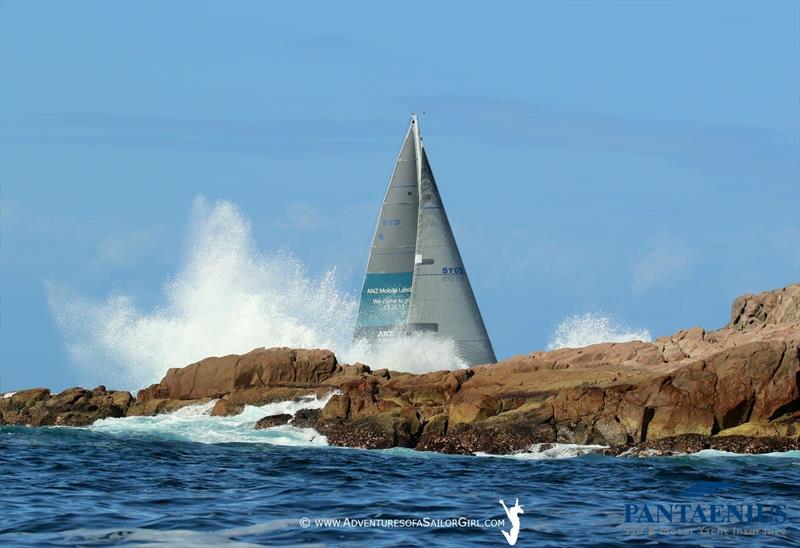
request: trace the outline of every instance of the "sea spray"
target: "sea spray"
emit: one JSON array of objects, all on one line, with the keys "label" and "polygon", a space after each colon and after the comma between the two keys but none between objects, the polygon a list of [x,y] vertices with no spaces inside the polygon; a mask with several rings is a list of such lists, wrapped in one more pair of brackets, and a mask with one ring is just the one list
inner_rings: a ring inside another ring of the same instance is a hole
[{"label": "sea spray", "polygon": [[[457,354],[455,342],[425,333],[376,341],[351,341],[358,303],[357,297],[338,289],[335,269],[316,277],[310,275],[302,263],[289,252],[260,253],[253,240],[249,223],[235,205],[224,200],[211,205],[201,196],[193,204],[186,257],[180,269],[163,287],[163,303],[152,310],[142,310],[131,295],[115,294],[101,301],[88,299],[54,282],[46,282],[50,308],[62,332],[71,361],[79,368],[81,383],[106,385],[133,390],[159,381],[170,367],[181,367],[209,356],[244,353],[259,347],[330,348],[345,363],[363,362],[374,369],[385,368],[416,373],[467,367]],[[549,347],[580,346],[605,341],[650,340],[649,331],[626,328],[603,315],[587,314],[569,318],[559,325]]]},{"label": "sea spray", "polygon": [[631,328],[602,313],[585,313],[568,317],[559,324],[550,340],[548,346],[549,350],[561,348],[576,348],[604,342],[624,342],[636,340],[648,342],[652,339],[650,333],[647,329]]},{"label": "sea spray", "polygon": [[258,251],[253,240],[249,223],[234,204],[224,201],[210,205],[200,196],[194,203],[185,262],[163,289],[163,304],[150,311],[141,310],[131,295],[113,295],[99,302],[82,297],[55,283],[47,283],[50,307],[64,335],[71,360],[80,370],[82,382],[134,389],[159,381],[168,368],[183,366],[209,356],[244,353],[259,347],[330,348],[345,362],[361,362],[377,368],[419,372],[463,367],[452,342],[422,335],[371,344],[351,341],[358,301],[357,297],[339,290],[334,269],[318,277],[310,276],[301,262],[287,252],[263,253]]},{"label": "sea spray", "polygon": [[432,334],[422,332],[407,336],[401,336],[373,341],[361,340],[352,342],[342,355],[344,360],[353,363],[357,361],[368,364],[373,369],[379,369],[384,368],[415,373],[422,373],[444,369],[459,369],[466,368],[467,364],[457,355],[457,347],[453,340],[443,339]]},{"label": "sea spray", "polygon": [[532,445],[526,449],[507,454],[491,454],[483,452],[475,453],[475,456],[513,459],[522,460],[556,460],[580,457],[586,455],[598,453],[607,448],[607,446],[557,443],[538,443]]}]

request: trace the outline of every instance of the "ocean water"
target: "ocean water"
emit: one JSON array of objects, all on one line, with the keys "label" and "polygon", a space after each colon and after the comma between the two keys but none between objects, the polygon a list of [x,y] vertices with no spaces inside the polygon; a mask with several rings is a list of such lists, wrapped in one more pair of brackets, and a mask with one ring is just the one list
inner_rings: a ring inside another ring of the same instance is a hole
[{"label": "ocean water", "polygon": [[[592,447],[558,446],[507,457],[446,455],[401,449],[374,451],[329,447],[323,435],[287,425],[257,432],[251,428],[259,416],[323,405],[324,399],[249,408],[237,417],[209,417],[209,405],[183,409],[171,415],[103,420],[88,428],[0,427],[0,546],[103,546],[108,545],[201,546],[301,545],[398,546],[508,545],[503,533],[513,527],[498,500],[512,508],[517,498],[522,508],[517,546],[664,544],[687,546],[788,546],[800,544],[800,452],[744,457],[711,451],[682,457],[612,458],[591,453]],[[700,523],[695,514],[698,504],[708,519],[710,504],[767,508],[760,523]],[[645,505],[657,515],[656,505],[689,505],[695,523],[640,523]],[[774,505],[783,505],[784,520],[775,518]]]}]

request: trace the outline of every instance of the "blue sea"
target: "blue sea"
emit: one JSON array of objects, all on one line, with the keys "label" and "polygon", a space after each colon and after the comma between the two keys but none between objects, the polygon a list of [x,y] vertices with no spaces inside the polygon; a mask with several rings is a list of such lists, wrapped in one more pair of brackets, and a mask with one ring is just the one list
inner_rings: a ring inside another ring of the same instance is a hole
[{"label": "blue sea", "polygon": [[[587,453],[591,447],[563,446],[507,457],[446,455],[403,450],[371,451],[330,447],[316,431],[285,426],[261,431],[252,430],[253,418],[276,409],[251,408],[239,417],[209,417],[207,405],[164,416],[105,420],[85,428],[0,427],[0,543],[4,546],[103,546],[110,545],[197,546],[323,545],[374,546],[509,546],[503,532],[513,527],[499,501],[523,506],[516,546],[594,546],[667,544],[677,546],[800,546],[800,452],[745,457],[710,451],[682,457],[616,458]],[[756,522],[731,521],[727,505],[762,516]],[[666,510],[672,511],[672,524],[666,520]],[[681,504],[687,518],[680,521]]]}]

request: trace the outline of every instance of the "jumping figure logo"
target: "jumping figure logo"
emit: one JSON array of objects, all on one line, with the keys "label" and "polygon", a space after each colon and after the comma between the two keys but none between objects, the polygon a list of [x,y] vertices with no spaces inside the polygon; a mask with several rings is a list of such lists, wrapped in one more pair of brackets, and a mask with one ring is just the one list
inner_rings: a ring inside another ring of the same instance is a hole
[{"label": "jumping figure logo", "polygon": [[520,529],[520,521],[519,514],[524,514],[523,507],[519,502],[519,498],[516,498],[514,507],[508,508],[501,498],[499,501],[506,513],[512,525],[510,532],[506,532],[505,530],[501,530],[509,545],[513,546],[517,542]]}]

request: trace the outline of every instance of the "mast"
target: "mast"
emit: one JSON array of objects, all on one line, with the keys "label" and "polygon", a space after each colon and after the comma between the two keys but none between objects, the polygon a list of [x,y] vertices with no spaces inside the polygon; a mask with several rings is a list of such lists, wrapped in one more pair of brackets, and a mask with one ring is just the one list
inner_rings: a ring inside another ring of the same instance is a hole
[{"label": "mast", "polygon": [[421,180],[421,140],[418,119],[416,113],[411,113],[411,129],[414,135],[414,141],[416,161],[416,166],[417,184],[419,189],[419,183]]}]

